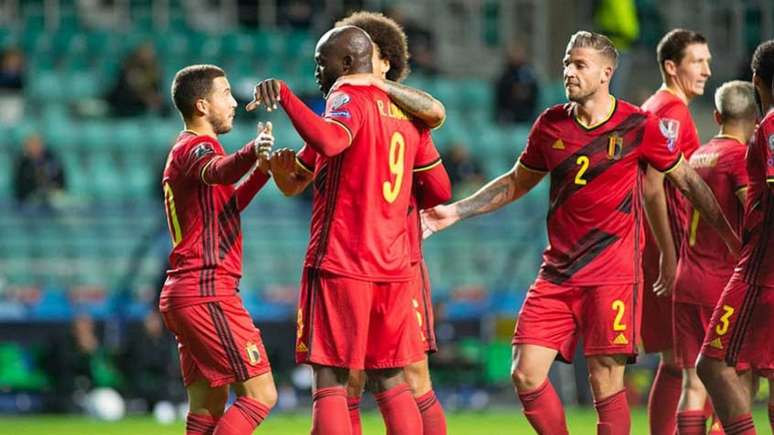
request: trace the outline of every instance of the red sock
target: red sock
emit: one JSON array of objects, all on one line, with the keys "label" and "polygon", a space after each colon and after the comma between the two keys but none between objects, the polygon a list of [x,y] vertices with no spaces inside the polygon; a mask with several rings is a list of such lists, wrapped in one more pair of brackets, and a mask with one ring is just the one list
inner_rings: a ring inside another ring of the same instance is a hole
[{"label": "red sock", "polygon": [[357,396],[347,396],[347,402],[352,431],[352,435],[362,435],[362,431],[360,413],[360,409],[359,407],[361,398]]},{"label": "red sock", "polygon": [[685,411],[678,411],[676,419],[677,419],[677,435],[704,435],[706,428],[706,415],[705,410],[689,410]]},{"label": "red sock", "polygon": [[680,370],[676,368],[668,366],[662,363],[660,364],[652,385],[648,402],[648,413],[651,435],[673,435],[676,429],[676,414],[682,387],[682,374]]},{"label": "red sock", "polygon": [[594,403],[598,416],[597,435],[616,435],[621,434],[626,435],[630,434],[631,423],[630,412],[626,395],[626,390],[624,389],[608,397]]},{"label": "red sock", "polygon": [[725,430],[728,435],[755,435],[756,433],[751,413],[745,414],[734,418],[726,424],[723,425]]},{"label": "red sock", "polygon": [[219,420],[215,429],[212,435],[247,435],[252,434],[255,429],[268,415],[272,408],[254,399],[243,395],[236,400]]},{"label": "red sock", "polygon": [[423,435],[447,435],[446,421],[444,411],[433,390],[431,390],[423,395],[415,399],[421,413],[423,428]]},{"label": "red sock", "polygon": [[517,392],[523,407],[523,412],[530,423],[537,433],[544,434],[548,434],[567,435],[568,431],[562,404],[556,392],[548,379],[542,385],[534,390],[526,392]]},{"label": "red sock", "polygon": [[319,388],[313,395],[312,435],[352,435],[352,429],[348,413],[346,388],[342,386]]},{"label": "red sock", "polygon": [[209,415],[193,414],[189,412],[186,418],[186,435],[212,435],[218,421],[218,420]]},{"label": "red sock", "polygon": [[414,435],[422,433],[422,419],[416,402],[413,397],[410,387],[406,384],[401,384],[386,391],[375,394],[376,400],[386,425],[387,431],[387,435]]}]

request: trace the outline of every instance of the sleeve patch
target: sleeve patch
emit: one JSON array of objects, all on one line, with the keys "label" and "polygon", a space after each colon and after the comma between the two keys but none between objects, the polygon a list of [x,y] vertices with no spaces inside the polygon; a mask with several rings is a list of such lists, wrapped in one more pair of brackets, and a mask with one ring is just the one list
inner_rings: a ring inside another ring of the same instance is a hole
[{"label": "sleeve patch", "polygon": [[199,160],[205,156],[214,153],[213,145],[207,142],[203,142],[198,145],[193,149],[191,153],[194,159],[195,160]]},{"label": "sleeve patch", "polygon": [[769,150],[770,153],[774,154],[774,133],[773,133],[768,137],[767,141]]},{"label": "sleeve patch", "polygon": [[679,136],[680,122],[674,119],[667,118],[663,118],[659,120],[659,129],[662,135],[666,138],[667,142],[667,147],[670,152],[674,152],[676,148],[677,142]]},{"label": "sleeve patch", "polygon": [[351,101],[351,97],[347,94],[342,92],[335,95],[331,100],[329,109],[331,112],[335,111]]}]

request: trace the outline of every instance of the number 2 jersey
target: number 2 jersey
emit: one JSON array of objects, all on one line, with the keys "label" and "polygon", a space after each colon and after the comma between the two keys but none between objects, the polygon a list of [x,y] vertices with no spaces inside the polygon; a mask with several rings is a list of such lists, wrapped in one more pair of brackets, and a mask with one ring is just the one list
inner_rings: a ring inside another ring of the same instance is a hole
[{"label": "number 2 jersey", "polygon": [[613,107],[605,121],[593,126],[585,126],[574,115],[574,103],[554,106],[541,114],[531,129],[526,147],[519,159],[519,165],[528,170],[541,173],[549,172],[551,181],[547,225],[549,244],[544,253],[539,278],[565,286],[593,286],[613,284],[631,284],[641,281],[641,254],[644,229],[640,187],[646,163],[665,173],[680,164],[681,156],[663,123],[654,116],[629,103],[611,98]]},{"label": "number 2 jersey", "polygon": [[385,93],[373,87],[343,86],[328,97],[324,120],[338,124],[347,131],[351,139],[351,145],[338,155],[329,158],[318,153],[312,166],[309,155],[312,150],[307,145],[300,153],[299,160],[314,171],[314,193],[310,240],[304,266],[367,281],[408,281],[416,275],[411,266],[412,248],[407,226],[407,219],[412,193],[413,172],[440,164],[440,156],[433,143],[429,130],[419,120],[413,120],[393,103]]}]

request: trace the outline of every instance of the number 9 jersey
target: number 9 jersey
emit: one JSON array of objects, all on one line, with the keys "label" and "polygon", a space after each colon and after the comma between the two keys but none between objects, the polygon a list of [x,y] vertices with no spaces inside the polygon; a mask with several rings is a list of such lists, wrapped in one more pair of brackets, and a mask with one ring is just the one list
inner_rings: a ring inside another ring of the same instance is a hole
[{"label": "number 9 jersey", "polygon": [[[352,278],[369,281],[409,281],[415,274],[411,264],[411,245],[407,230],[407,217],[412,190],[413,171],[424,169],[440,163],[440,156],[431,139],[430,131],[419,121],[413,120],[392,102],[385,93],[374,87],[343,86],[327,97],[325,120],[338,125],[348,133],[351,145],[338,155],[329,158],[318,154],[314,163],[314,193],[310,240],[305,261],[305,267],[323,270]],[[298,159],[303,162],[308,158],[303,150]]]}]

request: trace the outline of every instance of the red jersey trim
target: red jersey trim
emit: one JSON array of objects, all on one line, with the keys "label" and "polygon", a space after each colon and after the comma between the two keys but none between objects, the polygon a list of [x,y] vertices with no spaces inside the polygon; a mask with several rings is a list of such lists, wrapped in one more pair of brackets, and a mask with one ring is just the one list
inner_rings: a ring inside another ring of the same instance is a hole
[{"label": "red jersey trim", "polygon": [[591,131],[596,129],[602,126],[610,120],[614,115],[617,109],[618,105],[618,100],[610,94],[610,97],[613,103],[611,109],[605,118],[601,121],[595,124],[588,126],[583,123],[577,116],[578,115],[573,114],[572,118],[576,123],[578,125],[586,131]]},{"label": "red jersey trim", "polygon": [[542,174],[548,173],[550,171],[541,169],[533,168],[524,163],[519,159],[516,163],[521,166],[525,169],[531,172]]},{"label": "red jersey trim", "polygon": [[295,159],[296,164],[302,169],[307,172],[311,174],[313,174],[313,168],[308,167],[302,160],[297,157]]},{"label": "red jersey trim", "polygon": [[768,179],[766,180],[768,184],[774,184],[774,177],[768,177],[770,178],[766,178]]},{"label": "red jersey trim", "polygon": [[665,169],[659,171],[663,173],[664,174],[668,174],[673,171],[683,162],[684,158],[682,154],[680,154],[676,161]]},{"label": "red jersey trim", "polygon": [[439,158],[432,162],[428,164],[416,167],[413,170],[413,172],[421,172],[429,170],[441,164],[442,160],[439,156]]},{"label": "red jersey trim", "polygon": [[325,121],[328,122],[335,124],[343,128],[346,132],[349,138],[349,141],[348,146],[352,144],[353,139],[353,135],[350,129],[346,125],[341,122],[331,118],[325,118]]}]

